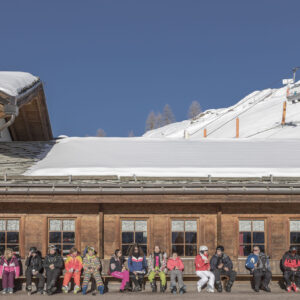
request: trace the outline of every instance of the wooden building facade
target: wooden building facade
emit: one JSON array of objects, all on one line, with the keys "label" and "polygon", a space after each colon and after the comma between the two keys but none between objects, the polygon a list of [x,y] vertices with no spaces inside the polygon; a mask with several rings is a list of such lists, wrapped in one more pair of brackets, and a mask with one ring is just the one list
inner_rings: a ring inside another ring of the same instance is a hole
[{"label": "wooden building facade", "polygon": [[[189,191],[179,194],[169,191],[152,194],[139,186],[139,193],[132,194],[123,187],[121,192],[107,191],[103,187],[101,192],[59,192],[55,187],[51,193],[37,191],[36,186],[27,187],[27,193],[12,190],[24,189],[24,181],[22,187],[2,184],[0,199],[0,250],[3,251],[5,247],[12,247],[24,258],[31,246],[37,246],[45,256],[49,244],[55,244],[65,253],[74,245],[82,251],[88,245],[94,246],[101,258],[109,258],[117,248],[123,249],[125,256],[130,245],[135,242],[139,243],[148,255],[157,244],[169,254],[175,249],[185,259],[194,258],[201,244],[208,245],[211,255],[218,244],[224,245],[227,254],[231,256],[239,267],[241,274],[243,271],[244,258],[250,253],[253,246],[258,243],[271,258],[276,269],[281,257],[291,244],[300,246],[300,224],[299,195],[285,194],[272,194],[272,187],[268,186],[270,193],[254,194],[240,193],[213,194],[208,191],[204,194]],[[79,190],[78,186],[71,184],[73,188]]]},{"label": "wooden building facade", "polygon": [[13,126],[9,127],[12,142],[0,142],[0,253],[7,247],[13,248],[23,259],[27,254],[30,247],[36,246],[45,256],[49,245],[56,244],[65,255],[73,245],[82,252],[87,245],[95,247],[101,258],[108,259],[119,247],[126,256],[130,246],[134,243],[140,244],[148,255],[157,244],[170,255],[173,250],[185,259],[192,262],[201,244],[207,245],[212,255],[217,245],[222,244],[227,254],[231,256],[239,273],[245,272],[244,262],[254,245],[258,245],[271,257],[272,269],[279,273],[279,261],[284,252],[292,245],[300,246],[300,178],[288,177],[229,178],[197,177],[170,178],[164,177],[70,176],[25,176],[24,174],[33,164],[42,159],[56,142],[53,138],[42,83],[38,82],[32,92],[21,97],[19,105],[20,113]]}]

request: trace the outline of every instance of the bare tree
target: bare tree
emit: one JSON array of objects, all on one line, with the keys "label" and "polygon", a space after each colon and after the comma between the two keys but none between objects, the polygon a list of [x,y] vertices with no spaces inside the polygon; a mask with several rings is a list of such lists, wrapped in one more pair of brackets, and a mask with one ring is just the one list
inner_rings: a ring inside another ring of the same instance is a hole
[{"label": "bare tree", "polygon": [[101,128],[100,127],[97,131],[97,132],[96,136],[99,137],[105,137],[106,135],[105,131]]},{"label": "bare tree", "polygon": [[135,136],[133,130],[131,130],[128,135],[128,137],[134,137]]},{"label": "bare tree", "polygon": [[201,107],[198,101],[193,101],[189,108],[188,112],[188,116],[190,119],[194,119],[196,117],[202,112]]},{"label": "bare tree", "polygon": [[156,117],[154,112],[152,111],[151,111],[148,116],[146,122],[146,131],[148,131],[157,128],[155,127],[156,125]]},{"label": "bare tree", "polygon": [[175,118],[170,106],[167,104],[166,104],[163,110],[163,121],[164,125],[167,125],[172,123],[175,122]]}]

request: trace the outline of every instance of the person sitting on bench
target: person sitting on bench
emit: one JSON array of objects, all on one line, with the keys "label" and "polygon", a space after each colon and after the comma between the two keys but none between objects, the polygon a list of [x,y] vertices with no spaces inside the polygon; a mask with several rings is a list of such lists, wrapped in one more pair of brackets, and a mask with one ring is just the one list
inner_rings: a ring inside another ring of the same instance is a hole
[{"label": "person sitting on bench", "polygon": [[131,247],[131,248],[129,252],[128,261],[128,267],[130,274],[130,280],[133,281],[135,286],[134,291],[138,292],[142,290],[142,286],[144,279],[144,277],[147,272],[147,261],[143,251],[141,247],[136,244]]},{"label": "person sitting on bench", "polygon": [[152,292],[156,292],[157,290],[156,282],[155,280],[156,274],[158,274],[160,278],[161,282],[160,288],[160,292],[165,292],[166,288],[166,282],[167,262],[167,257],[166,253],[162,252],[159,246],[157,244],[154,248],[154,252],[150,255],[149,260],[149,266],[150,272],[148,276],[152,290]]},{"label": "person sitting on bench", "polygon": [[286,288],[287,292],[291,292],[293,288],[296,293],[300,291],[299,286],[300,288],[300,258],[298,254],[297,253],[297,248],[294,246],[290,246],[290,249],[283,256],[281,262],[282,263],[283,275],[286,284]]},{"label": "person sitting on bench", "polygon": [[43,294],[44,292],[44,287],[45,279],[43,275],[43,265],[41,255],[39,251],[38,251],[36,247],[31,247],[28,255],[26,259],[25,264],[27,268],[25,273],[26,279],[26,290],[28,291],[28,295],[32,293],[32,277],[34,276],[38,278],[38,283],[37,290],[38,294]]},{"label": "person sitting on bench", "polygon": [[234,282],[236,277],[236,273],[233,269],[233,265],[231,260],[229,256],[224,253],[224,247],[220,245],[216,248],[216,252],[212,257],[210,261],[211,271],[214,273],[215,277],[215,282],[216,288],[218,292],[222,292],[221,274],[229,277],[229,279],[227,283],[225,288],[226,292],[231,292],[231,288]]},{"label": "person sitting on bench", "polygon": [[251,253],[248,257],[246,261],[245,267],[253,274],[254,284],[254,288],[255,292],[259,292],[260,288],[265,291],[267,292],[271,292],[269,285],[272,275],[271,271],[268,257],[262,252],[260,251],[260,247],[258,246],[254,246],[253,249],[253,253]]}]

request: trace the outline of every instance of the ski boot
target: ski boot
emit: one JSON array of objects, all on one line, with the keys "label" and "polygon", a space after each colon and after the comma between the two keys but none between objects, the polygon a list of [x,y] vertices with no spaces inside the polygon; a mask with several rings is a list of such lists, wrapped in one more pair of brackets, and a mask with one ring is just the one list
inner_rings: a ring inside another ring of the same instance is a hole
[{"label": "ski boot", "polygon": [[99,294],[103,295],[104,293],[104,286],[102,285],[101,284],[98,288]]},{"label": "ski boot", "polygon": [[66,294],[68,293],[68,286],[63,286],[62,288],[62,292]]},{"label": "ski boot", "polygon": [[179,294],[181,294],[181,295],[185,293],[186,293],[186,289],[184,285],[181,289],[180,287]]},{"label": "ski boot", "polygon": [[73,293],[76,294],[80,291],[80,287],[81,286],[75,285]]},{"label": "ski boot", "polygon": [[220,294],[222,291],[222,285],[221,281],[217,281],[215,284],[217,290]]},{"label": "ski boot", "polygon": [[29,296],[32,295],[32,286],[30,285],[31,286],[27,286],[26,289],[27,293]]},{"label": "ski boot", "polygon": [[87,290],[88,286],[86,285],[87,286],[83,286],[82,289],[82,295],[86,295],[87,294]]},{"label": "ski boot", "polygon": [[163,293],[165,292],[166,288],[166,286],[160,285],[160,292]]},{"label": "ski boot", "polygon": [[171,292],[172,294],[176,294],[177,293],[177,289],[176,286],[172,286],[171,288]]},{"label": "ski boot", "polygon": [[151,282],[153,283],[150,283],[152,290],[153,294],[155,292],[157,292],[157,287],[156,282]]},{"label": "ski boot", "polygon": [[225,288],[226,292],[231,292],[231,289],[233,285],[233,281],[228,281],[228,283],[227,283]]}]

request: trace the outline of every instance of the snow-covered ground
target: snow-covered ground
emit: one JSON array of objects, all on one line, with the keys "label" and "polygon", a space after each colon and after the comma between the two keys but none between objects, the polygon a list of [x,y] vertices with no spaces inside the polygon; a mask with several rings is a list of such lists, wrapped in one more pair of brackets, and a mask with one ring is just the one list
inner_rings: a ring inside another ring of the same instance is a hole
[{"label": "snow-covered ground", "polygon": [[196,120],[188,120],[171,124],[145,133],[143,137],[154,138],[183,138],[185,130],[188,134],[190,139],[202,139],[204,135],[204,129],[207,129],[207,138],[234,138],[236,134],[236,118],[239,117],[239,136],[243,138],[300,138],[300,102],[294,104],[290,103],[287,104],[286,121],[286,126],[281,125],[283,106],[283,102],[286,101],[286,87],[277,89],[267,89],[260,91],[255,91],[250,94],[231,107],[218,109],[209,109],[198,116]]},{"label": "snow-covered ground", "polygon": [[23,90],[27,88],[32,86],[33,84],[39,80],[38,78],[29,73],[23,72],[4,71],[0,71],[0,91],[1,91],[6,94],[12,96],[17,96]]},{"label": "snow-covered ground", "polygon": [[104,138],[94,137],[80,138],[74,137],[59,140],[49,151],[47,155],[25,173],[25,175],[42,176],[71,175],[89,175],[150,176],[158,177],[169,176],[222,176],[237,177],[260,176],[300,176],[300,139],[271,139],[267,140],[257,139],[204,139],[186,140],[182,139],[132,138]]}]

